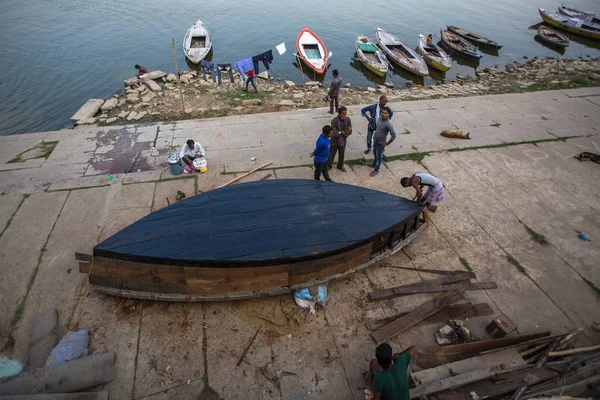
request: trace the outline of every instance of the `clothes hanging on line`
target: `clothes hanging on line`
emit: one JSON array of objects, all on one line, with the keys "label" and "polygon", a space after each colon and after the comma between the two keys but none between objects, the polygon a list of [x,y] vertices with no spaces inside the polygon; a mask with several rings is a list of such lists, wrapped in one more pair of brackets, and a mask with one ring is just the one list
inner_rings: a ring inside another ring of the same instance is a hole
[{"label": "clothes hanging on line", "polygon": [[216,81],[216,71],[213,63],[208,62],[204,60],[203,59],[200,63],[201,69],[203,74],[203,78],[206,82],[207,80],[206,74],[207,70],[211,74],[213,82],[214,84]]},{"label": "clothes hanging on line", "polygon": [[246,81],[246,72],[252,70],[253,70],[253,66],[252,57],[251,57],[235,62],[235,65],[238,69],[241,75],[244,82]]},{"label": "clothes hanging on line", "polygon": [[279,55],[283,55],[286,51],[286,49],[285,42],[282,43],[276,46],[277,52],[278,50]]},{"label": "clothes hanging on line", "polygon": [[231,83],[234,83],[233,70],[233,68],[231,64],[217,64],[218,84],[221,85],[222,83],[222,72],[228,72]]},{"label": "clothes hanging on line", "polygon": [[256,56],[252,57],[253,64],[255,73],[259,73],[259,62],[262,62],[264,66],[267,71],[270,69],[270,65],[268,64],[272,63],[273,59],[273,55],[272,50],[269,50],[265,52]]}]

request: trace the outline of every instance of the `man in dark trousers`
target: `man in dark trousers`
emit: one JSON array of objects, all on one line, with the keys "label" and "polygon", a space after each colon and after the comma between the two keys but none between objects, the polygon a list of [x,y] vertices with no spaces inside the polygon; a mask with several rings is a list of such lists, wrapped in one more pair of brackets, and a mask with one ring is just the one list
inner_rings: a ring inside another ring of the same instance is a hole
[{"label": "man in dark trousers", "polygon": [[[365,107],[361,111],[362,116],[366,117],[368,121],[367,142],[367,150],[364,151],[364,154],[370,154],[372,147],[372,140],[373,134],[377,127],[377,123],[381,117],[381,111],[386,105],[388,101],[388,97],[384,95],[380,97],[380,98],[378,103]],[[389,119],[391,119],[394,113],[390,111]]]},{"label": "man in dark trousers", "polygon": [[332,126],[326,125],[322,128],[322,132],[317,141],[315,150],[309,155],[314,158],[314,168],[315,166],[314,179],[316,180],[320,180],[321,173],[323,175],[326,181],[331,181],[329,175],[327,166],[327,162],[329,154],[330,138],[332,135]]},{"label": "man in dark trousers", "polygon": [[[337,69],[333,69],[333,79],[327,96],[325,99],[329,98],[330,104],[330,109],[329,113],[334,115],[334,108],[336,112],[339,106],[339,93],[341,85],[343,78],[339,77],[339,73]],[[334,101],[335,103],[335,109],[334,106]]]},{"label": "man in dark trousers", "polygon": [[371,360],[369,372],[365,371],[368,387],[373,389],[373,400],[409,400],[409,393],[408,370],[412,357],[416,354],[418,350],[417,346],[412,346],[402,353],[393,353],[391,346],[387,343],[383,343],[376,348],[376,359]]}]

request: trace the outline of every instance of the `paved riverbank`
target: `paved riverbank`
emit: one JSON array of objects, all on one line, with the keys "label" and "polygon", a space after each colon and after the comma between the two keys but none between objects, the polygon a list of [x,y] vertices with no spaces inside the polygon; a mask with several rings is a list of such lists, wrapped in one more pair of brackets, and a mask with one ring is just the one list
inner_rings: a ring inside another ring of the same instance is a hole
[{"label": "paved riverbank", "polygon": [[[472,268],[480,281],[496,281],[499,289],[468,292],[468,300],[489,303],[496,312],[504,312],[518,324],[520,334],[548,329],[558,333],[581,325],[585,330],[580,343],[598,342],[600,336],[591,326],[600,314],[598,260],[600,256],[600,176],[597,164],[576,161],[573,156],[585,150],[600,153],[600,88],[392,103],[395,127],[402,133],[386,152],[391,160],[376,178],[368,178],[369,168],[354,160],[346,173],[332,170],[332,179],[410,197],[412,192],[399,186],[400,177],[426,169],[444,180],[448,197],[433,216],[431,228],[410,246],[415,260],[399,253],[387,261],[393,265],[448,269]],[[0,138],[0,300],[9,309],[0,316],[0,329],[10,332],[14,341],[4,350],[10,356],[26,360],[33,317],[50,308],[58,308],[61,325],[66,326],[74,313],[85,278],[78,271],[73,252],[89,253],[96,243],[174,199],[177,189],[189,195],[209,190],[258,165],[273,161],[274,170],[259,172],[244,180],[259,179],[270,173],[272,179],[312,177],[310,153],[320,129],[331,117],[322,109],[107,128],[88,128]],[[366,292],[383,287],[416,282],[431,276],[380,266],[330,284],[329,305],[312,317],[299,312],[287,296],[229,303],[177,304],[131,301],[100,295],[87,290],[75,319],[77,326],[91,330],[91,347],[94,352],[116,351],[118,379],[106,386],[113,398],[194,398],[209,385],[224,398],[238,398],[241,392],[248,398],[360,398],[361,373],[375,349],[363,320],[409,311],[432,296],[416,295],[379,304],[366,302]],[[172,179],[165,162],[169,149],[178,149],[190,136],[206,147],[210,172]],[[396,349],[418,342],[426,353],[434,347],[433,334],[438,325],[416,327],[390,341]],[[347,159],[362,160],[367,126],[355,106],[350,108],[355,130],[349,142]],[[58,142],[49,157],[6,163],[41,142]],[[440,130],[457,128],[470,133],[474,140],[452,140],[439,136]],[[260,324],[264,327],[240,368],[234,366]],[[483,328],[491,318],[479,317],[467,321],[476,336],[485,337]],[[593,241],[579,241],[576,231],[584,231]],[[539,244],[542,234],[549,244]]]}]

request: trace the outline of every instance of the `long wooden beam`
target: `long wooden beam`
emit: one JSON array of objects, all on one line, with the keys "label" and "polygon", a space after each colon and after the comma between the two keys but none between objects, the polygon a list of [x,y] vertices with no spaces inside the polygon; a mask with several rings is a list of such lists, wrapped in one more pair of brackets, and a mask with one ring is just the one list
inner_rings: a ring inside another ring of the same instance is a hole
[{"label": "long wooden beam", "polygon": [[551,332],[549,331],[536,333],[514,336],[497,339],[493,339],[440,347],[433,352],[433,356],[438,357],[453,355],[463,355],[478,354],[485,351],[502,348],[531,340],[549,336]]}]

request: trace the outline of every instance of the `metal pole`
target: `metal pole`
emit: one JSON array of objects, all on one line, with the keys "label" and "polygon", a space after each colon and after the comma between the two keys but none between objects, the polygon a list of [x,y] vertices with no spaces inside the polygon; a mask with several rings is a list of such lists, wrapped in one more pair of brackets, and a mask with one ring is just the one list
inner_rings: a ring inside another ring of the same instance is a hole
[{"label": "metal pole", "polygon": [[172,46],[174,58],[174,62],[179,90],[181,99],[182,110],[184,114],[186,113],[185,109],[183,93],[181,86],[181,82],[179,76],[178,66],[176,58],[176,54],[175,43],[174,38],[172,38]]}]

